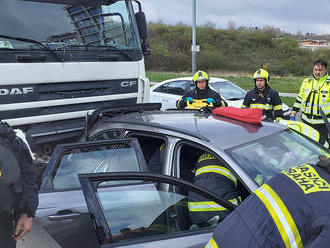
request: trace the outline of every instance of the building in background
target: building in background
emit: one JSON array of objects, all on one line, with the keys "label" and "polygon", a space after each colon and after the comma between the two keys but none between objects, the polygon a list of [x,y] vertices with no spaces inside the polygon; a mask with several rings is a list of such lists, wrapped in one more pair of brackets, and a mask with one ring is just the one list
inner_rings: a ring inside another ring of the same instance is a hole
[{"label": "building in background", "polygon": [[303,48],[307,48],[313,50],[321,48],[328,48],[329,46],[329,44],[327,40],[320,40],[306,39],[304,40],[300,40],[299,43],[299,47]]}]

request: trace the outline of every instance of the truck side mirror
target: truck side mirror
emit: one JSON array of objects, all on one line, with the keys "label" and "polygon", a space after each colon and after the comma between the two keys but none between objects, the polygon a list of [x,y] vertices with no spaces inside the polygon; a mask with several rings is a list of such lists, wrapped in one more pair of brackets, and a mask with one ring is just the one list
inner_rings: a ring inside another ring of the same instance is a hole
[{"label": "truck side mirror", "polygon": [[135,14],[135,15],[137,23],[140,36],[141,39],[144,40],[148,38],[147,30],[147,26],[146,19],[145,15],[143,11],[140,11]]},{"label": "truck side mirror", "polygon": [[150,51],[149,45],[146,41],[147,37],[148,39],[147,27],[146,18],[144,12],[140,10],[140,11],[135,14],[136,19],[139,31],[140,37],[142,40],[142,49],[143,53],[146,58],[149,57],[151,52]]}]

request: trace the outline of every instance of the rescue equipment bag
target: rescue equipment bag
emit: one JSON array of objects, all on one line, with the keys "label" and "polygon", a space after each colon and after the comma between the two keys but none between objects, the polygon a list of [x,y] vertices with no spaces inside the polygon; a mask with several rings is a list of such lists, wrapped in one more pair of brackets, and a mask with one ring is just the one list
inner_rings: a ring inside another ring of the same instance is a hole
[{"label": "rescue equipment bag", "polygon": [[217,108],[212,111],[213,113],[214,114],[230,118],[237,120],[244,121],[244,122],[259,125],[261,125],[261,119],[263,114],[262,109],[258,109],[248,108],[243,109],[231,107],[221,107]]}]

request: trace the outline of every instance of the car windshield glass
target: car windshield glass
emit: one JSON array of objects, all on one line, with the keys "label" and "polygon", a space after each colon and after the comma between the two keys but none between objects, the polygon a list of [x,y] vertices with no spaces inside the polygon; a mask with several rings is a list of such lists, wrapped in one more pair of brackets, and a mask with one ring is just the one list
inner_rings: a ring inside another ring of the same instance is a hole
[{"label": "car windshield glass", "polygon": [[27,50],[45,50],[45,47],[52,50],[105,50],[124,51],[140,49],[137,30],[132,18],[134,15],[132,6],[129,1],[103,1],[97,0],[85,1],[71,6],[72,1],[62,0],[58,1],[52,0],[2,0],[0,11],[1,20],[0,25],[0,49]]},{"label": "car windshield glass", "polygon": [[222,95],[225,99],[230,100],[235,100],[244,99],[245,95],[246,95],[246,91],[238,86],[234,84],[229,81],[224,81],[220,82],[213,82],[209,85]]},{"label": "car windshield glass", "polygon": [[289,129],[257,140],[253,142],[235,147],[229,150],[228,151],[231,157],[246,171],[249,176],[260,184],[283,170],[306,163],[311,163],[315,164],[319,159],[319,155],[329,156],[327,149],[311,141],[304,136]]}]

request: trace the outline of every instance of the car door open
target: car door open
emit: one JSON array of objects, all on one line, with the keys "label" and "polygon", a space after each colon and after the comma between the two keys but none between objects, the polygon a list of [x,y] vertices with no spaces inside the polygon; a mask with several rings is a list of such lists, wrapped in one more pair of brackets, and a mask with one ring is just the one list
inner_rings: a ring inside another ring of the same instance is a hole
[{"label": "car door open", "polygon": [[114,173],[80,174],[79,178],[88,207],[101,245],[110,246],[123,247],[134,244],[138,248],[140,243],[144,247],[155,247],[159,246],[164,247],[203,247],[210,237],[213,230],[222,220],[215,218],[211,221],[207,218],[201,227],[192,221],[192,215],[202,215],[203,213],[194,211],[194,205],[190,205],[194,199],[191,199],[189,192],[194,192],[194,195],[201,195],[207,199],[208,211],[213,208],[215,216],[220,208],[231,210],[235,209],[235,205],[209,192],[190,183],[177,178],[162,175],[158,175],[147,173],[120,172]]},{"label": "car door open", "polygon": [[63,247],[92,247],[97,245],[97,240],[92,236],[96,236],[89,217],[88,211],[81,188],[78,177],[78,173],[92,173],[124,171],[144,172],[148,170],[137,139],[117,139],[115,140],[107,140],[69,144],[60,145],[56,149],[44,173],[41,186],[39,193],[39,207],[36,214],[36,220],[40,222],[43,228]]}]

